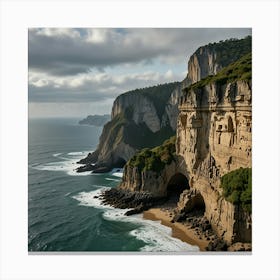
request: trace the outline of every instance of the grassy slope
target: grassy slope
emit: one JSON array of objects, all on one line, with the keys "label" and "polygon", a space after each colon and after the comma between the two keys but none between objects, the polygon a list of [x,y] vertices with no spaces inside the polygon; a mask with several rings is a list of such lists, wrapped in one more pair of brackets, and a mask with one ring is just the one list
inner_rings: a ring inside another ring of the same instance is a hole
[{"label": "grassy slope", "polygon": [[[251,52],[252,50],[252,36],[248,36],[242,39],[230,39],[223,41],[222,41],[215,43],[211,43],[203,47],[202,48],[206,47],[211,50],[216,52],[217,56],[216,59],[218,64],[222,66],[223,67],[225,67],[231,63],[236,61],[246,54]],[[200,47],[195,53],[199,53],[200,49]]]},{"label": "grassy slope", "polygon": [[239,80],[244,80],[248,81],[251,80],[252,76],[252,57],[251,53],[248,53],[235,62],[231,64],[224,68],[215,75],[210,75],[203,79],[198,82],[191,85],[187,88],[187,91],[193,89],[197,88],[201,88],[208,84],[212,83],[225,84],[231,82],[233,82]]}]

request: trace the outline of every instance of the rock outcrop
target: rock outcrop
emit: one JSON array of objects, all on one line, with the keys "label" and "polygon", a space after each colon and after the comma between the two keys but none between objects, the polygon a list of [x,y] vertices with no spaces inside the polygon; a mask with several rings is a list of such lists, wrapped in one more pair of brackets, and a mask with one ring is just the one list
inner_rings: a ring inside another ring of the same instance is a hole
[{"label": "rock outcrop", "polygon": [[130,107],[132,112],[131,116],[131,120],[137,125],[141,124],[145,124],[152,132],[156,132],[160,130],[161,126],[161,121],[160,117],[157,112],[155,105],[149,98],[144,95],[133,92],[134,93],[120,95],[114,102],[112,109],[111,118],[112,119],[116,117]]},{"label": "rock outcrop", "polygon": [[97,150],[91,153],[85,158],[79,161],[80,164],[84,164],[87,166],[82,166],[77,170],[81,172],[91,167],[94,172],[106,172],[115,167],[123,167],[126,162],[139,150],[146,147],[153,147],[159,145],[165,140],[175,134],[175,128],[171,128],[169,119],[164,119],[165,111],[165,107],[169,99],[173,92],[181,84],[178,82],[141,89],[134,90],[123,94],[117,97],[113,104],[111,116],[111,121],[104,126],[99,142]]}]

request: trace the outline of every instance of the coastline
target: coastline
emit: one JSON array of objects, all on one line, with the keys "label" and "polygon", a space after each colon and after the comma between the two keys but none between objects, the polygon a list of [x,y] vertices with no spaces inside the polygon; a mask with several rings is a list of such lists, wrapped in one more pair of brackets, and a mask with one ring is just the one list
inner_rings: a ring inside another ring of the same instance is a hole
[{"label": "coastline", "polygon": [[155,221],[156,220],[160,220],[162,224],[171,228],[172,230],[172,237],[178,238],[179,239],[191,245],[198,246],[201,252],[202,251],[206,251],[207,246],[211,240],[208,240],[203,236],[197,234],[194,228],[191,228],[191,224],[185,223],[185,224],[178,222],[173,223],[171,222],[172,218],[172,214],[170,211],[162,209],[163,208],[152,208],[148,210],[143,212],[143,218],[146,219]]}]

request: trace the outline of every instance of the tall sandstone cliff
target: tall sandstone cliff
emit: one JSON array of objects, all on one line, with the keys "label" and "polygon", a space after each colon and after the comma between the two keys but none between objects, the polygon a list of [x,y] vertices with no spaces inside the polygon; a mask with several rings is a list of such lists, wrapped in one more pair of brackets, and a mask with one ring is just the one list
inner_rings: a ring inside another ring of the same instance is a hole
[{"label": "tall sandstone cliff", "polygon": [[247,212],[239,205],[235,205],[229,202],[223,197],[222,190],[220,186],[221,176],[240,167],[251,167],[252,139],[252,111],[251,56],[247,55],[235,63],[230,65],[213,76],[210,76],[199,82],[183,88],[183,92],[179,105],[179,116],[177,121],[176,154],[171,162],[159,171],[149,170],[149,168],[140,168],[134,165],[126,164],[123,180],[119,188],[125,190],[149,193],[157,197],[162,197],[168,195],[168,188],[177,186],[184,183],[183,177],[188,180],[188,188],[181,194],[177,209],[187,209],[195,206],[195,201],[201,201],[201,197],[205,206],[205,216],[210,222],[212,227],[218,236],[222,238],[229,244],[236,242],[251,242],[251,214]]},{"label": "tall sandstone cliff", "polygon": [[249,36],[243,39],[232,39],[215,43],[211,43],[207,45],[199,47],[191,56],[188,62],[188,73],[185,79],[181,83],[173,92],[170,97],[166,105],[165,109],[165,113],[162,119],[169,122],[170,126],[175,130],[177,125],[177,120],[179,112],[178,105],[183,92],[182,89],[187,87],[205,78],[210,75],[215,75],[221,70],[226,67],[230,64],[236,61],[246,54],[251,51],[251,37]]}]

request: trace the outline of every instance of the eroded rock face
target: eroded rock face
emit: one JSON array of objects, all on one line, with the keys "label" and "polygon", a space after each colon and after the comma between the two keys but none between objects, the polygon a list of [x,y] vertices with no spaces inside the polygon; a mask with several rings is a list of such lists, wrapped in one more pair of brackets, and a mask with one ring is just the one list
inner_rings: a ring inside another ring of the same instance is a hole
[{"label": "eroded rock face", "polygon": [[217,62],[217,52],[213,49],[211,49],[207,47],[200,47],[190,58],[189,62],[188,63],[188,78],[190,79],[191,83],[194,83],[208,76],[209,75],[215,75],[219,71],[222,69],[223,65]]},{"label": "eroded rock face", "polygon": [[112,119],[118,115],[126,110],[126,108],[133,107],[132,118],[137,125],[141,123],[145,123],[149,129],[153,132],[160,130],[160,124],[161,122],[153,103],[149,99],[142,95],[136,94],[130,94],[128,95],[120,95],[114,102],[112,109],[111,117]]},{"label": "eroded rock face", "polygon": [[169,165],[167,166],[159,173],[152,171],[139,171],[138,167],[133,167],[126,165],[124,171],[123,179],[119,187],[121,189],[127,190],[135,192],[135,191],[146,192],[156,197],[163,197],[167,195],[167,187],[168,183],[171,178],[177,171],[177,165],[174,161]]},{"label": "eroded rock face", "polygon": [[251,167],[252,132],[251,99],[251,82],[238,81],[221,86],[216,84],[210,84],[200,89],[191,90],[183,97],[179,108],[180,112],[177,125],[176,158],[159,173],[148,171],[139,171],[137,167],[125,167],[124,176],[120,188],[124,190],[146,192],[157,197],[161,197],[167,195],[167,188],[174,174],[182,174],[188,179],[190,190],[186,190],[181,194],[177,209],[179,213],[189,211],[199,205],[204,205],[204,215],[210,223],[216,234],[228,244],[236,242],[251,242],[251,216],[243,210],[241,206],[234,205],[223,198],[220,183],[221,176],[240,167]]},{"label": "eroded rock face", "polygon": [[179,110],[178,107],[179,101],[182,95],[182,89],[183,81],[172,93],[166,105],[164,114],[163,114],[161,126],[163,127],[169,124],[174,131],[176,131],[177,125],[177,119],[179,114]]},{"label": "eroded rock face", "polygon": [[183,157],[189,172],[189,176],[193,183],[192,187],[199,190],[205,201],[205,215],[219,236],[229,243],[240,241],[245,242],[250,242],[251,238],[251,218],[249,214],[245,213],[241,207],[238,207],[228,202],[221,196],[220,179],[222,175],[240,167],[251,167],[252,137],[251,86],[251,82],[241,81],[237,81],[223,86],[213,83],[199,89],[191,89],[182,99],[179,107],[180,111],[178,120],[176,150],[177,154]]}]

